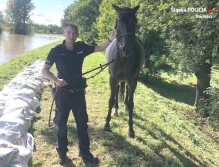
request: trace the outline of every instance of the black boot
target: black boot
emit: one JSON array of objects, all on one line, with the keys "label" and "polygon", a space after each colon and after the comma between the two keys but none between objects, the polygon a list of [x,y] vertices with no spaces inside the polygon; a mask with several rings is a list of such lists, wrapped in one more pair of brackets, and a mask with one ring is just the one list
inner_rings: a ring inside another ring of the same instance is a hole
[{"label": "black boot", "polygon": [[59,164],[64,165],[62,164],[66,164],[66,160],[67,156],[66,158],[66,153],[63,153],[59,152],[59,150],[57,146],[56,148],[57,153],[58,151],[59,159]]},{"label": "black boot", "polygon": [[98,158],[93,156],[93,154],[89,152],[87,153],[83,153],[79,152],[79,156],[81,156],[83,160],[85,160],[91,163],[98,163],[99,162]]}]

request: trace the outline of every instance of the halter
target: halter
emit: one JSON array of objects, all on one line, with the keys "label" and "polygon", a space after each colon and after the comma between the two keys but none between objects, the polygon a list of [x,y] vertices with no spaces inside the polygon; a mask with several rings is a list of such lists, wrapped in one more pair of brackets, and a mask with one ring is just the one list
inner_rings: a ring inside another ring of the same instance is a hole
[{"label": "halter", "polygon": [[[122,36],[131,35],[134,40],[133,41],[133,46],[135,43],[135,34],[130,32],[124,32],[126,33],[122,33],[118,35],[117,36],[116,38],[119,44],[118,48],[120,49],[118,50],[122,50],[123,47],[120,41],[120,39]],[[115,28],[117,29],[117,25],[120,19],[121,19],[120,16],[122,14],[136,14],[130,11],[124,11],[126,10],[123,11],[119,13],[118,14],[118,15]],[[135,48],[134,48],[132,53],[126,56],[128,57],[132,55],[135,51]],[[123,16],[126,17],[128,16]]]}]

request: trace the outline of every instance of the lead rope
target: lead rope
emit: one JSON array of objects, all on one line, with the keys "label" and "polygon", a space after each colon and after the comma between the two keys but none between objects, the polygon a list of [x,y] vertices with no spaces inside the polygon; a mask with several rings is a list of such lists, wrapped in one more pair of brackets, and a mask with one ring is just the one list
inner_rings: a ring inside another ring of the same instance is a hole
[{"label": "lead rope", "polygon": [[[69,81],[77,78],[84,75],[99,69],[102,69],[94,75],[88,78],[88,79],[93,78],[101,72],[108,66],[112,63],[118,60],[120,58],[114,58],[113,60],[103,65],[100,64],[100,66],[84,73],[83,73],[80,75],[67,80],[65,81]],[[48,126],[49,128],[53,128],[55,126],[51,126],[51,115],[55,99],[57,91],[58,91],[60,87],[57,87],[57,88],[53,96],[53,98],[51,106],[49,115]],[[52,92],[52,86],[50,86],[51,90]]]},{"label": "lead rope", "polygon": [[51,115],[53,107],[55,100],[56,94],[59,89],[59,88],[58,86],[56,90],[53,94],[52,85],[49,85],[50,88],[52,93],[53,98],[51,106],[49,115],[48,126],[49,128],[53,128],[55,126],[51,126],[51,122],[50,124],[51,120]]}]

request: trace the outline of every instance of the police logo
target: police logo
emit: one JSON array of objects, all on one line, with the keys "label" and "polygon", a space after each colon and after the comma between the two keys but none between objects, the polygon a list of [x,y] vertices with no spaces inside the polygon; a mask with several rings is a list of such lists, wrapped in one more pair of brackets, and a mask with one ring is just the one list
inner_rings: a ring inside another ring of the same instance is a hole
[{"label": "police logo", "polygon": [[84,51],[81,51],[77,52],[77,54],[82,54],[83,52]]}]

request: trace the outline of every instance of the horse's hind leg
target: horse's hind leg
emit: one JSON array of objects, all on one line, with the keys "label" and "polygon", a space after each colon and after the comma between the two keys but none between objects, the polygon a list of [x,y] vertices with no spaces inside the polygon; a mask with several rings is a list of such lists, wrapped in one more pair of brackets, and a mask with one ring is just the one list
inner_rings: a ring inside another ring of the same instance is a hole
[{"label": "horse's hind leg", "polygon": [[133,98],[134,94],[137,84],[137,79],[134,79],[130,84],[129,82],[128,93],[128,101],[127,105],[129,114],[129,122],[128,120],[129,128],[129,137],[133,138],[135,137],[135,133],[133,127],[133,111],[134,105]]},{"label": "horse's hind leg", "polygon": [[106,122],[104,128],[105,131],[111,131],[110,129],[110,125],[111,115],[112,109],[115,103],[115,97],[117,89],[117,81],[111,77],[110,76],[110,81],[109,81],[110,83],[111,93],[110,97],[109,102],[108,114],[106,118]]},{"label": "horse's hind leg", "polygon": [[125,87],[125,82],[121,82],[120,84],[119,95],[119,99],[120,101],[124,101]]}]

